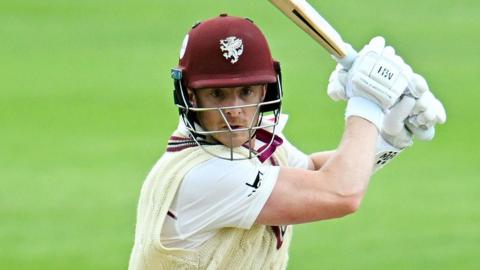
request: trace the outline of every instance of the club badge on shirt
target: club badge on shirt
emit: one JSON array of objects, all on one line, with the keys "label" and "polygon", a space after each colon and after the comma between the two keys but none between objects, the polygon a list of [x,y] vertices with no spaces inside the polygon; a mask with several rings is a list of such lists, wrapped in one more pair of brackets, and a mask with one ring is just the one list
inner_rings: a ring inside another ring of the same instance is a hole
[{"label": "club badge on shirt", "polygon": [[250,187],[252,188],[252,190],[250,194],[247,196],[249,197],[254,194],[261,185],[262,177],[263,173],[259,171],[253,183],[250,183],[246,182],[245,184]]}]

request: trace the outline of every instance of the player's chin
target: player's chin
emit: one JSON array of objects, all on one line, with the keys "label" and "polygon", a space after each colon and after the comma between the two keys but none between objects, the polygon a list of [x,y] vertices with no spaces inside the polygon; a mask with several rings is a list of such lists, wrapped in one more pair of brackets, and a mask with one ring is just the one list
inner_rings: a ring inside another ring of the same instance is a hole
[{"label": "player's chin", "polygon": [[249,132],[247,131],[242,131],[238,132],[229,132],[218,134],[215,136],[217,141],[221,142],[225,146],[234,148],[239,147],[245,144],[248,145],[249,138]]}]

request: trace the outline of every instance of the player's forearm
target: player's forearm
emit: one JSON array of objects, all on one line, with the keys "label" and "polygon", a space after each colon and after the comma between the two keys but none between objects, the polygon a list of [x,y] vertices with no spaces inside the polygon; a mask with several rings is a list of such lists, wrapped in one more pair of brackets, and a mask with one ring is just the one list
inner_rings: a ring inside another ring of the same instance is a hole
[{"label": "player's forearm", "polygon": [[334,192],[341,196],[350,197],[358,197],[361,199],[370,179],[374,158],[374,152],[378,131],[375,126],[366,120],[358,117],[353,116],[348,118],[343,138],[337,150],[331,154],[331,156],[320,169],[319,172],[326,175],[329,182],[328,184]]},{"label": "player's forearm", "polygon": [[357,116],[350,116],[346,122],[346,129],[338,149],[329,153],[313,154],[313,160],[324,165],[318,170],[314,171],[295,168],[281,167],[276,184],[270,196],[257,221],[261,224],[293,224],[341,217],[356,211],[359,206],[370,177],[373,164],[375,143],[378,135],[377,129],[372,123]]},{"label": "player's forearm", "polygon": [[326,151],[318,152],[314,153],[309,156],[310,160],[309,161],[309,169],[312,170],[318,170],[332,157],[336,150],[329,150],[331,151]]}]

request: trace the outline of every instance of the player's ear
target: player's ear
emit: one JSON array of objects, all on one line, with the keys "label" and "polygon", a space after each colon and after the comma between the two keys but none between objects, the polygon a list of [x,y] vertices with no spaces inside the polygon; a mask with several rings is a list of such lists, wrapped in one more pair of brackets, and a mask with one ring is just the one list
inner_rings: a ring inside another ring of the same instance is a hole
[{"label": "player's ear", "polygon": [[196,97],[194,92],[195,91],[189,88],[187,88],[188,96],[190,103],[194,106],[192,107],[197,107],[197,102]]},{"label": "player's ear", "polygon": [[267,89],[267,85],[265,84],[263,85],[262,86],[262,96],[261,101],[263,102],[265,100]]}]

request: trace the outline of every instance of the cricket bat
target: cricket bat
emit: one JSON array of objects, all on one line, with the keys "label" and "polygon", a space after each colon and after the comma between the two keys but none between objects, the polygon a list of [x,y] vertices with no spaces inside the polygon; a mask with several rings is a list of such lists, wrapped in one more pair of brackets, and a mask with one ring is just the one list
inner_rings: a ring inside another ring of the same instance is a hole
[{"label": "cricket bat", "polygon": [[356,57],[357,53],[354,49],[346,45],[338,32],[305,0],[268,0],[274,5],[308,34],[331,54],[335,59],[339,63],[348,70]]},{"label": "cricket bat", "polygon": [[[358,53],[350,46],[347,46],[337,31],[305,0],[268,0],[274,5],[308,34],[331,54],[337,62],[341,64],[347,70],[351,67]],[[415,127],[410,121],[406,121],[407,126],[416,137],[422,140],[431,140],[434,134],[434,130],[431,128],[427,130],[421,127]],[[402,126],[393,126],[393,124],[384,126],[384,129],[392,130],[389,134],[395,134]],[[412,96],[405,96],[404,99],[411,99],[412,104],[414,104],[415,100]],[[391,121],[387,121],[387,123],[394,123]]]}]

